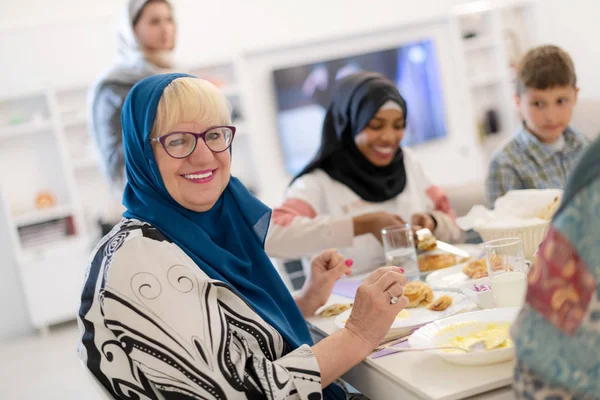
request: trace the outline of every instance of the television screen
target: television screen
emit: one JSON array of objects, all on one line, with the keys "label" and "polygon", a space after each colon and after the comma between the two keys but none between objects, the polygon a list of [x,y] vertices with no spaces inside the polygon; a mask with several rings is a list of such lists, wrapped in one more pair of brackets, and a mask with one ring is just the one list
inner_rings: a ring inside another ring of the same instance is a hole
[{"label": "television screen", "polygon": [[315,154],[319,147],[323,120],[331,99],[335,81],[355,72],[362,70],[378,72],[395,82],[400,92],[407,102],[408,108],[407,126],[402,145],[410,146],[446,136],[447,131],[439,68],[434,45],[432,39],[416,42],[408,43],[398,48],[323,61],[274,71],[274,78],[278,108],[278,129],[287,171],[293,175],[299,172]]}]

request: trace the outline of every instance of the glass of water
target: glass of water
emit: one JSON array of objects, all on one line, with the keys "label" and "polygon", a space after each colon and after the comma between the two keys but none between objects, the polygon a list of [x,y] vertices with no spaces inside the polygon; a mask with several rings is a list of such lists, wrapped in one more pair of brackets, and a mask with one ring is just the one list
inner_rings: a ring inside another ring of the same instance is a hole
[{"label": "glass of water", "polygon": [[518,238],[506,238],[491,241],[484,243],[488,273],[496,307],[521,307],[525,298],[527,283],[527,272],[523,252],[522,241]]},{"label": "glass of water", "polygon": [[404,268],[404,274],[410,281],[415,280],[419,280],[420,276],[417,260],[416,250],[414,245],[413,232],[409,224],[385,227],[381,232],[386,261],[387,266],[396,266]]}]

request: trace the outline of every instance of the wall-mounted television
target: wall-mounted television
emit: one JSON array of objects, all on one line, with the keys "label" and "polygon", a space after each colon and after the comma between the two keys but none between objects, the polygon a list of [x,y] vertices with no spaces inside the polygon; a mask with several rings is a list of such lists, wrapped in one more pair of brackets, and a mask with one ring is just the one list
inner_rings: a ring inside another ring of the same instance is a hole
[{"label": "wall-mounted television", "polygon": [[379,72],[395,82],[400,92],[408,103],[408,120],[402,146],[410,146],[445,137],[447,132],[443,94],[438,62],[433,40],[424,40],[404,44],[400,47],[376,52],[360,54],[342,58],[324,60],[314,63],[295,66],[273,71],[278,110],[277,117],[279,139],[283,151],[286,169],[292,176],[300,171],[315,154],[320,144],[321,130],[325,113],[331,99],[335,81],[351,73],[362,70]]}]

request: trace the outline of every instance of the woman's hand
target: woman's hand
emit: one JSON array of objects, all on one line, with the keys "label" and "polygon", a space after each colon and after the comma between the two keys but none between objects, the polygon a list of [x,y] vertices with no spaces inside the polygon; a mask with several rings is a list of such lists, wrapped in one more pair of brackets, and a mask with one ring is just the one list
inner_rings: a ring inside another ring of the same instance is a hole
[{"label": "woman's hand", "polygon": [[[403,296],[404,291],[403,287],[407,282],[407,278],[401,273],[402,269],[398,267],[382,267],[373,272],[358,288],[351,314],[345,326],[346,329],[359,338],[372,349],[376,347],[386,335],[398,313],[404,309],[409,303],[408,299]],[[396,304],[391,303],[392,296],[399,297]]]},{"label": "woman's hand", "polygon": [[358,236],[369,233],[373,234],[382,243],[381,231],[384,227],[403,225],[406,223],[400,216],[385,212],[375,212],[361,215],[353,218],[355,236]]},{"label": "woman's hand", "polygon": [[[344,328],[334,333],[316,344],[312,348],[320,368],[321,378],[323,387],[328,385],[370,354],[386,335],[395,318],[400,311],[408,305],[408,299],[403,296],[403,287],[407,281],[399,267],[384,267],[378,269],[365,279],[362,285],[358,288],[351,314]],[[395,305],[390,302],[392,296],[399,297]]]},{"label": "woman's hand", "polygon": [[300,293],[295,299],[298,306],[305,317],[313,316],[317,309],[326,303],[330,296],[335,282],[343,276],[351,274],[351,260],[346,261],[344,257],[335,250],[331,249],[322,252],[318,255],[314,257],[311,263],[311,273],[304,285]]},{"label": "woman's hand", "polygon": [[423,228],[429,229],[433,233],[436,227],[436,222],[430,214],[422,213],[416,213],[411,218],[411,223],[414,229],[417,230]]}]

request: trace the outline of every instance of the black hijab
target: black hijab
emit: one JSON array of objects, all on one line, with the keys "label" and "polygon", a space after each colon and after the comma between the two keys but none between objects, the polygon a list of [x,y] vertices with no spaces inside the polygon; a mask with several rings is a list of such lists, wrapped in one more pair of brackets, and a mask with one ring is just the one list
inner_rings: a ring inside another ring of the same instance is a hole
[{"label": "black hijab", "polygon": [[374,202],[383,202],[395,197],[405,189],[406,177],[402,149],[399,148],[391,163],[384,167],[375,166],[365,157],[357,147],[354,140],[355,136],[363,130],[381,107],[389,100],[396,102],[403,111],[405,122],[407,115],[406,103],[392,82],[380,74],[371,72],[360,72],[348,76],[339,81],[332,100],[324,120],[321,145],[317,154],[309,164],[296,176],[292,182],[301,176],[319,168],[323,170],[333,179],[346,185],[365,201]]}]

